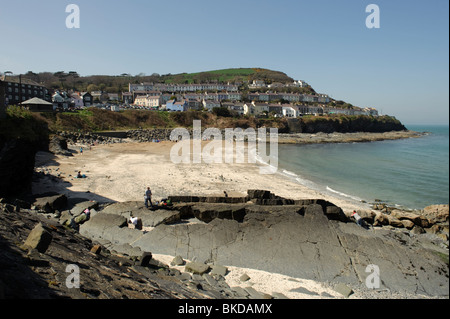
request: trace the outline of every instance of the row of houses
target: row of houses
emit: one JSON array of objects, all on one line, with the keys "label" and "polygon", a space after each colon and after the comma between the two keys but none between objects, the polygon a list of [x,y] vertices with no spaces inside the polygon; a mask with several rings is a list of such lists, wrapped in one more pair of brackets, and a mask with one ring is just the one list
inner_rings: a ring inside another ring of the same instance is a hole
[{"label": "row of houses", "polygon": [[[231,83],[214,83],[192,84],[187,83],[185,84],[173,84],[151,83],[129,84],[129,85],[129,92],[140,91],[151,91],[156,90],[164,92],[170,92],[183,93],[187,92],[210,91],[219,91],[238,92],[241,83],[229,84]],[[267,88],[288,87],[309,87],[309,84],[302,80],[297,80],[291,83],[280,83],[276,82],[268,84],[262,80],[254,80],[247,85],[251,89]]]},{"label": "row of houses", "polygon": [[[330,100],[329,96],[325,94],[318,94],[314,95],[308,94],[284,93],[252,93],[247,96],[248,100],[257,102],[270,103],[276,101],[283,101],[289,103],[299,103],[303,102],[308,103],[329,104]],[[124,95],[124,103],[137,105],[140,106],[151,106],[153,107],[163,105],[175,95],[173,94],[163,94],[158,91],[135,91]],[[189,100],[191,104],[199,103],[204,100],[209,101],[215,101],[220,103],[226,101],[242,101],[242,94],[238,92],[232,93],[228,92],[216,93],[187,93],[181,96],[185,99]],[[160,105],[156,105],[158,100]]]},{"label": "row of houses", "polygon": [[129,92],[140,91],[157,91],[166,92],[183,93],[187,92],[210,91],[223,91],[236,92],[239,90],[239,86],[235,84],[226,83],[216,83],[194,84],[172,84],[152,83],[130,84],[129,85]]},{"label": "row of houses", "polygon": [[89,107],[93,105],[94,100],[93,95],[89,92],[75,92],[71,93],[56,91],[52,96],[51,100],[55,108],[65,109],[72,108],[78,108]]},{"label": "row of houses", "polygon": [[[208,111],[211,111],[215,108],[223,107],[231,111],[237,115],[262,116],[271,115],[277,117],[283,117],[294,118],[310,114],[316,115],[331,114],[360,115],[367,115],[378,116],[378,111],[373,108],[358,108],[346,109],[334,108],[321,105],[310,105],[277,104],[250,102],[252,103],[236,102],[220,102],[212,100],[202,100],[202,108]],[[194,108],[189,105],[189,101],[185,99],[178,101],[174,99],[169,101],[163,106],[160,108],[169,111],[174,111],[183,112]]]},{"label": "row of houses", "polygon": [[275,82],[268,84],[265,81],[261,80],[253,80],[252,83],[248,84],[248,87],[251,89],[269,88],[290,87],[298,87],[300,88],[309,87],[309,84],[302,80],[297,80],[291,83],[287,83],[287,84],[283,83]]},{"label": "row of houses", "polygon": [[287,101],[291,103],[298,102],[302,102],[321,103],[325,104],[330,102],[330,97],[326,94],[310,94],[288,93],[261,93],[255,92],[257,93],[249,93],[247,99],[262,102],[271,102],[279,100],[283,100]]}]

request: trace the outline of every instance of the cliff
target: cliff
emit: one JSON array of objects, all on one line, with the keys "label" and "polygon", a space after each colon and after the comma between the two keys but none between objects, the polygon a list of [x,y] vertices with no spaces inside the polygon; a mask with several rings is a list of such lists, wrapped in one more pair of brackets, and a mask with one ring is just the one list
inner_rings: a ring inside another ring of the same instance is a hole
[{"label": "cliff", "polygon": [[367,132],[374,133],[378,133],[396,131],[403,131],[407,129],[400,121],[393,117],[387,116],[383,116],[377,117],[361,115],[359,116],[336,115],[327,117],[321,116],[306,116],[300,119],[292,119],[288,120],[289,132],[292,133],[335,133],[333,132],[342,133]]},{"label": "cliff", "polygon": [[38,150],[48,150],[48,139],[49,133],[46,123],[35,118],[29,113],[18,109],[9,109],[5,119],[0,120],[0,197],[18,196],[27,192],[30,186],[34,170],[35,159],[35,155]]}]

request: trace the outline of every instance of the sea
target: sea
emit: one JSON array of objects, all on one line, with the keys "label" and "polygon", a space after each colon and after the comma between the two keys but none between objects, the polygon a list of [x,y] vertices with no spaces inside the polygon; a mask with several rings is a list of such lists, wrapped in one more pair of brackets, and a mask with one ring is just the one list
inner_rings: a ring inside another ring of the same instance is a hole
[{"label": "sea", "polygon": [[322,144],[302,145],[280,144],[278,154],[278,173],[296,182],[326,194],[330,194],[350,201],[372,203],[380,201],[392,206],[396,206],[403,209],[422,209],[429,205],[449,203],[449,126],[431,126],[409,125],[408,130],[420,132],[428,132],[422,137],[397,140],[357,143]]}]

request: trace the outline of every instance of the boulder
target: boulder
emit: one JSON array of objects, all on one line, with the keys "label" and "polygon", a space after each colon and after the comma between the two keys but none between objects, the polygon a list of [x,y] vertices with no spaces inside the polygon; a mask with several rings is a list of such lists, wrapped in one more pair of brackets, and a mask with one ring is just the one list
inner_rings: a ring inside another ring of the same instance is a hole
[{"label": "boulder", "polygon": [[185,267],[185,271],[188,272],[195,274],[203,275],[204,274],[210,270],[210,266],[206,264],[197,262],[189,262]]},{"label": "boulder", "polygon": [[389,215],[387,215],[388,221],[389,221],[389,225],[395,227],[399,228],[403,228],[404,226],[404,225],[400,219],[399,221],[399,219]]},{"label": "boulder", "polygon": [[31,249],[35,249],[39,252],[41,253],[45,253],[49,246],[53,238],[53,237],[50,232],[46,230],[42,224],[43,223],[38,223],[30,233],[27,238],[23,246],[26,248]]},{"label": "boulder", "polygon": [[216,265],[214,265],[211,270],[210,274],[212,275],[225,276],[228,272],[228,268],[224,266]]},{"label": "boulder", "polygon": [[348,298],[353,292],[353,290],[345,284],[339,283],[334,288],[334,290],[342,295],[346,298]]},{"label": "boulder", "polygon": [[49,145],[49,151],[54,154],[68,156],[72,156],[72,154],[68,150],[67,141],[64,137],[56,135],[50,140]]},{"label": "boulder", "polygon": [[341,208],[333,205],[334,206],[327,206],[325,210],[325,215],[331,220],[337,220],[343,222],[347,222],[348,220],[347,216],[345,214]]},{"label": "boulder", "polygon": [[420,226],[416,225],[412,228],[411,233],[417,235],[425,233],[425,230]]},{"label": "boulder", "polygon": [[357,212],[366,223],[372,224],[374,223],[375,215],[376,217],[376,212],[369,210],[371,211],[363,210],[358,210]]},{"label": "boulder", "polygon": [[427,229],[427,232],[434,234],[436,234],[440,232],[441,228],[439,225],[433,225],[433,226]]},{"label": "boulder", "polygon": [[38,209],[41,210],[45,211],[49,213],[53,213],[56,209],[57,210],[61,211],[65,209],[67,205],[67,197],[63,194],[59,194],[59,195],[37,198],[33,205]]},{"label": "boulder", "polygon": [[148,252],[144,252],[141,257],[139,265],[143,267],[147,267],[152,259],[152,253]]},{"label": "boulder", "polygon": [[393,210],[390,215],[400,220],[409,220],[413,222],[414,224],[419,225],[420,225],[420,215],[400,210]]},{"label": "boulder", "polygon": [[374,221],[373,226],[381,226],[388,225],[389,223],[388,215],[385,214],[380,212],[376,212],[376,214],[374,218]]},{"label": "boulder", "polygon": [[72,220],[73,216],[69,210],[66,210],[62,212],[59,218],[59,220],[60,224],[65,225],[67,225]]},{"label": "boulder", "polygon": [[97,244],[93,246],[90,251],[91,252],[95,254],[100,254],[101,250],[102,250],[102,246],[98,244]]},{"label": "boulder", "polygon": [[412,213],[399,210],[393,210],[390,216],[392,216],[402,221],[404,220],[408,220],[412,222],[416,225],[426,228],[430,227],[431,225],[430,221],[424,216],[417,214]]},{"label": "boulder", "polygon": [[411,229],[415,226],[414,222],[413,222],[410,220],[405,219],[400,221],[402,222],[404,227],[410,230]]},{"label": "boulder", "polygon": [[185,264],[185,262],[181,256],[177,256],[171,261],[171,265],[174,266],[180,266]]},{"label": "boulder", "polygon": [[92,209],[98,209],[99,205],[98,202],[94,201],[84,201],[76,204],[70,209],[71,214],[76,217],[77,216],[81,214],[87,209],[91,210]]},{"label": "boulder", "polygon": [[432,205],[424,208],[422,215],[427,218],[430,222],[434,224],[437,223],[444,223],[449,221],[449,206],[450,205],[447,204],[443,205]]}]

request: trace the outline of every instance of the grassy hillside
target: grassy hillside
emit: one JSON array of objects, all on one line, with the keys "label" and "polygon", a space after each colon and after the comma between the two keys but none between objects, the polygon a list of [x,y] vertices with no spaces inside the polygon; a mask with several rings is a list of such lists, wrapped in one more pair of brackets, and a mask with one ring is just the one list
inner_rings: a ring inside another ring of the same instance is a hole
[{"label": "grassy hillside", "polygon": [[49,73],[51,72],[34,73],[30,71],[22,76],[23,79],[29,79],[41,83],[48,88],[53,89],[72,89],[78,91],[95,91],[102,90],[109,93],[120,93],[128,90],[128,83],[135,83],[149,82],[158,83],[202,83],[219,81],[220,82],[242,82],[256,80],[264,80],[269,83],[274,82],[291,82],[294,80],[282,72],[259,68],[228,68],[230,69],[217,70],[193,73],[170,74],[160,75],[155,73],[151,75],[131,75],[126,73],[115,76],[100,75],[84,76],[80,76],[76,71]]},{"label": "grassy hillside", "polygon": [[282,72],[258,68],[229,68],[231,69],[226,69],[203,72],[195,73],[185,73],[174,75],[168,75],[162,76],[165,83],[200,83],[216,81],[221,82],[241,82],[257,80],[263,80],[269,83],[276,82],[288,83],[294,80]]}]

